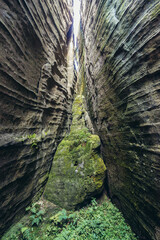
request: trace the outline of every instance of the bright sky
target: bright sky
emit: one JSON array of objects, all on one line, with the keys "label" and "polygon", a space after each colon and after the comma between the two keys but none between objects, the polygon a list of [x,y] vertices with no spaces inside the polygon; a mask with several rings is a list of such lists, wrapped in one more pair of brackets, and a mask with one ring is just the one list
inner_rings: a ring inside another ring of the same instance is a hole
[{"label": "bright sky", "polygon": [[80,0],[74,0],[74,44],[76,48],[76,40],[78,35],[80,20]]}]

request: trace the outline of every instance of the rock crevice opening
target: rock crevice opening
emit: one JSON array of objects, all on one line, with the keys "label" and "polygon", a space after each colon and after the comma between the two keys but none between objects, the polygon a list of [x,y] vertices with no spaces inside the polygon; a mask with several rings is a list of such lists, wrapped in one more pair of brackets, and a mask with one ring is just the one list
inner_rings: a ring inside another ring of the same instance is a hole
[{"label": "rock crevice opening", "polygon": [[[142,1],[128,0],[81,1],[81,21],[79,38],[77,43],[79,54],[79,69],[77,74],[74,69],[73,18],[72,0],[52,1],[15,0],[9,1],[0,0],[0,130],[0,235],[15,221],[16,216],[23,214],[25,208],[33,199],[37,199],[42,193],[47,182],[53,159],[57,147],[70,128],[72,117],[72,104],[75,93],[77,77],[82,85],[80,93],[85,96],[87,111],[91,120],[89,128],[100,137],[103,160],[107,167],[107,177],[106,186],[113,202],[118,206],[133,229],[141,239],[160,240],[160,184],[159,137],[160,131],[159,124],[160,56],[160,0]],[[76,158],[73,167],[77,168],[81,163]],[[85,119],[82,113],[79,120]],[[75,201],[73,205],[80,204]]]}]

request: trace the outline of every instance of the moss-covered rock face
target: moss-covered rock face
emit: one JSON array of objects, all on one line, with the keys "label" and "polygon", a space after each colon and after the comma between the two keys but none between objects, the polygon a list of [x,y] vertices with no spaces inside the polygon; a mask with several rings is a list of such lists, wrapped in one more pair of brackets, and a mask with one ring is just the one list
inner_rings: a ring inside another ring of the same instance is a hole
[{"label": "moss-covered rock face", "polygon": [[73,120],[70,134],[64,138],[64,139],[60,144],[55,155],[48,183],[47,184],[45,192],[45,198],[52,202],[53,202],[62,207],[67,209],[71,209],[76,208],[80,205],[87,201],[92,197],[100,193],[103,189],[103,183],[104,181],[106,168],[103,161],[98,154],[100,146],[100,138],[96,135],[92,135],[85,126],[85,122],[84,117],[85,112],[83,104],[83,96],[80,95],[76,97],[73,106]]}]

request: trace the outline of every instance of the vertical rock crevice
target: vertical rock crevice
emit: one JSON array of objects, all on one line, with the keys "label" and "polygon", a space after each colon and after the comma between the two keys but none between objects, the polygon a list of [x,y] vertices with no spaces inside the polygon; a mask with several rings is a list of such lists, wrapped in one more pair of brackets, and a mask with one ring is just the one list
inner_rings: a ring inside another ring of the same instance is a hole
[{"label": "vertical rock crevice", "polygon": [[[103,158],[107,166],[108,177],[107,185],[110,196],[123,213],[135,232],[143,239],[151,239],[158,240],[160,236],[160,223],[159,196],[160,191],[159,166],[159,109],[160,55],[159,47],[160,43],[159,27],[160,23],[160,5],[159,0],[143,1],[129,0],[118,0],[90,1],[82,0],[82,11],[80,49],[80,77],[82,82],[88,110],[96,133],[100,136],[101,141]],[[11,1],[1,0],[0,7],[0,108],[0,217],[0,235],[14,222],[15,217],[20,215],[33,198],[38,198],[42,193],[48,178],[48,174],[51,168],[52,160],[58,144],[67,131],[71,122],[71,108],[75,86],[73,62],[72,17],[72,0],[53,1],[49,0],[44,1],[32,0],[15,0]]]}]

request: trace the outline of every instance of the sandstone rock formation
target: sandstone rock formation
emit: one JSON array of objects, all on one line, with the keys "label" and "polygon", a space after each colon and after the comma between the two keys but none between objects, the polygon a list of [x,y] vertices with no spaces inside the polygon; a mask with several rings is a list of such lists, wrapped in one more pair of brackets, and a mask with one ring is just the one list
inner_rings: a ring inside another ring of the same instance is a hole
[{"label": "sandstone rock formation", "polygon": [[100,151],[100,140],[98,136],[90,133],[86,127],[85,118],[86,112],[84,108],[83,97],[82,95],[78,95],[75,99],[73,105],[73,119],[70,134],[65,137],[59,145],[54,158],[49,178],[45,190],[44,197],[48,200],[66,209],[74,209],[84,205],[86,203],[93,197],[97,196],[101,193],[103,189],[106,170],[105,164],[99,155]]},{"label": "sandstone rock formation", "polygon": [[82,0],[82,16],[80,50],[81,76],[86,79],[86,97],[90,114],[94,127],[101,139],[103,156],[108,169],[108,181],[106,185],[109,189],[109,193],[112,199],[122,211],[130,224],[134,230],[139,235],[141,239],[160,239],[160,129],[160,93],[160,4],[159,0],[143,0],[139,1],[135,0],[109,0],[99,1],[95,0],[91,1]]},{"label": "sandstone rock formation", "polygon": [[73,47],[71,38],[72,30],[72,0],[53,1],[49,0],[44,1],[32,0],[11,0],[13,1],[0,0],[0,235],[14,220],[25,208],[31,201],[33,197],[40,196],[47,180],[52,161],[57,145],[61,140],[68,128],[71,118],[71,108],[74,89],[73,68]]},{"label": "sandstone rock formation", "polygon": [[[160,58],[160,0],[94,0],[90,1],[82,0],[82,13],[80,51],[80,75],[84,88],[88,110],[96,133],[100,136],[103,158],[107,167],[107,178],[106,187],[111,198],[122,211],[135,232],[143,239],[148,239],[160,240],[160,148],[159,140],[160,130],[159,126]],[[47,1],[29,0],[0,0],[0,234],[6,230],[17,216],[21,214],[33,198],[38,198],[41,194],[47,181],[53,157],[58,144],[66,133],[71,120],[71,108],[75,84],[73,66],[73,47],[71,38],[72,32],[72,0]]]}]

